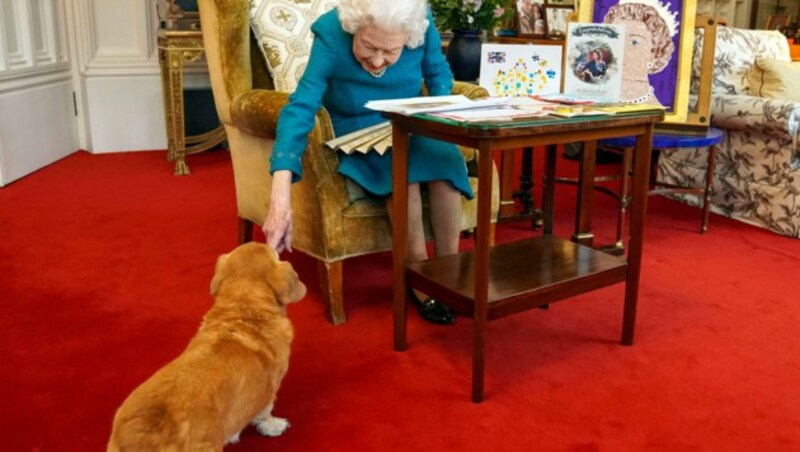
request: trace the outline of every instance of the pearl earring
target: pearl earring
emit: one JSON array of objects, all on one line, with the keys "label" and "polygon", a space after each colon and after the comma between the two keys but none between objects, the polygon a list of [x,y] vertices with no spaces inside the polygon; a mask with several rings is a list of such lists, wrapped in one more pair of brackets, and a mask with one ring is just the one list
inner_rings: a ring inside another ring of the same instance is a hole
[{"label": "pearl earring", "polygon": [[654,63],[648,62],[646,65],[647,69],[652,69],[654,65],[652,64]]}]

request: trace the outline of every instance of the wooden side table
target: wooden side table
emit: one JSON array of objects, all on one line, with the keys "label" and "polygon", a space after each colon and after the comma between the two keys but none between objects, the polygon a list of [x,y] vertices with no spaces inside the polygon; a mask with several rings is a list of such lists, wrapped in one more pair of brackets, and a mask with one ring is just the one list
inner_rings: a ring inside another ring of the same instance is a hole
[{"label": "wooden side table", "polygon": [[[654,132],[652,147],[654,151],[670,148],[707,148],[707,165],[705,183],[701,186],[688,187],[656,181],[658,163],[657,158],[652,161],[650,175],[650,195],[678,193],[699,195],[701,202],[701,215],[700,232],[705,233],[708,229],[709,210],[713,184],[715,152],[715,145],[722,141],[724,134],[720,129],[710,128],[704,131],[693,133],[685,132],[681,133],[668,130]],[[611,138],[600,140],[598,145],[611,152],[619,152],[622,156],[621,173],[594,177],[594,189],[615,199],[618,204],[616,238],[615,243],[597,247],[604,251],[615,254],[623,254],[625,249],[626,220],[627,216],[626,210],[630,200],[628,192],[630,170],[633,158],[633,149],[636,144],[636,137],[629,136]],[[579,183],[579,179],[568,177],[556,177],[554,172],[545,171],[544,180],[552,180],[556,182],[575,185]],[[597,183],[620,180],[618,191]],[[556,158],[553,150],[552,158]]]},{"label": "wooden side table", "polygon": [[[705,233],[708,229],[709,208],[712,194],[715,159],[715,146],[722,141],[724,134],[720,129],[711,127],[702,133],[693,134],[677,133],[666,131],[655,133],[653,139],[653,148],[657,150],[671,148],[707,148],[707,163],[705,183],[701,186],[688,187],[660,182],[656,181],[657,163],[652,166],[651,176],[652,175],[650,195],[659,194],[684,193],[698,195],[702,202],[700,232]],[[635,137],[620,137],[600,141],[601,145],[623,149],[623,164],[621,192],[618,196],[619,202],[619,222],[624,224],[618,227],[618,245],[622,246],[622,235],[624,231],[625,209],[628,203],[627,190],[629,169],[632,158],[632,148],[635,144]]]},{"label": "wooden side table", "polygon": [[[475,403],[483,401],[486,330],[487,322],[616,283],[626,282],[621,344],[632,345],[637,307],[653,128],[654,123],[663,120],[663,110],[598,118],[543,118],[519,120],[501,124],[460,123],[419,115],[410,117],[389,113],[383,115],[391,120],[393,131],[393,257],[394,347],[398,352],[406,349],[406,283],[452,306],[457,313],[469,315],[474,318],[473,335],[472,399]],[[586,141],[578,193],[576,229],[572,242],[552,236],[553,184],[547,185],[544,209],[545,221],[543,236],[496,246],[490,249],[488,233],[491,214],[491,191],[478,191],[477,242],[475,250],[409,264],[406,259],[408,172],[408,145],[409,133],[479,149],[479,179],[481,184],[492,184],[492,152],[528,147]],[[618,136],[636,136],[632,191],[630,238],[627,258],[606,254],[591,247],[591,220],[596,140]]]},{"label": "wooden side table", "polygon": [[226,138],[224,127],[220,126],[211,131],[200,135],[190,136],[185,136],[183,81],[184,64],[198,60],[204,51],[202,32],[198,29],[188,27],[173,29],[159,29],[157,39],[168,144],[167,160],[175,162],[174,175],[187,175],[191,173],[185,160],[187,155],[198,153],[212,148],[223,142]]}]

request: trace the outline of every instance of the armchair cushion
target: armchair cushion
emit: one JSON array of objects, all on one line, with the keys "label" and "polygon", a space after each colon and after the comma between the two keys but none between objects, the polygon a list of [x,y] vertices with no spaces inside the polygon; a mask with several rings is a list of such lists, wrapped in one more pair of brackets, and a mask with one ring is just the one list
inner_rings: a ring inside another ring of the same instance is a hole
[{"label": "armchair cushion", "polygon": [[[752,94],[747,80],[751,67],[754,63],[757,56],[783,61],[790,61],[790,56],[788,43],[785,37],[777,31],[757,30],[746,30],[722,26],[718,26],[715,51],[715,67],[713,77],[712,94]],[[695,40],[693,63],[693,79],[697,80],[699,76],[701,52],[703,39],[703,33],[698,33]],[[695,85],[692,92],[698,92]]]},{"label": "armchair cushion", "polygon": [[748,75],[748,81],[752,95],[773,99],[779,99],[796,102],[800,102],[800,62],[796,63],[770,59],[761,57],[757,57]]},{"label": "armchair cushion", "polygon": [[290,92],[295,90],[308,61],[313,38],[311,26],[320,15],[334,8],[339,2],[334,0],[308,0],[304,2],[293,0],[251,0],[250,15],[251,26],[267,63],[276,90]]}]

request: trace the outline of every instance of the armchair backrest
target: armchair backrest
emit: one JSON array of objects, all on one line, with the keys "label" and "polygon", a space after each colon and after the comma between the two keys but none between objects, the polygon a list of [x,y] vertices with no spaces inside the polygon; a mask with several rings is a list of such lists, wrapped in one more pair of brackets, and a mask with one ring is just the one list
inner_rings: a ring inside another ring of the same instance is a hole
[{"label": "armchair backrest", "polygon": [[[747,80],[747,75],[758,56],[783,61],[791,61],[787,39],[777,31],[740,29],[723,26],[718,26],[717,31],[715,55],[715,65],[712,89],[713,94],[751,94]],[[702,45],[701,35],[698,39]]]},{"label": "armchair backrest", "polygon": [[250,51],[249,0],[198,0],[198,6],[203,32],[204,44],[215,102],[219,117],[224,124],[231,124],[230,103],[237,95],[251,90],[253,85]]},{"label": "armchair backrest", "polygon": [[251,29],[250,36],[250,63],[252,75],[252,85],[254,89],[275,90],[272,76],[269,71],[264,58],[259,48],[259,44],[254,34]]}]

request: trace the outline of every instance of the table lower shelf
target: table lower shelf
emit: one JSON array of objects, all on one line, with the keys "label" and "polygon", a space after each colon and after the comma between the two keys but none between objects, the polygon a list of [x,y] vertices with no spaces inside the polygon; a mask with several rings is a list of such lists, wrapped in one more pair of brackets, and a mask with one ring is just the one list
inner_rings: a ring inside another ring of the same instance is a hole
[{"label": "table lower shelf", "polygon": [[[491,320],[590,291],[626,280],[628,264],[623,257],[613,256],[586,246],[552,236],[542,236],[511,243],[498,245],[490,249],[488,276],[488,319]],[[407,270],[407,280],[410,285],[450,305],[460,314],[474,315],[475,253],[471,251],[410,264]]]}]

